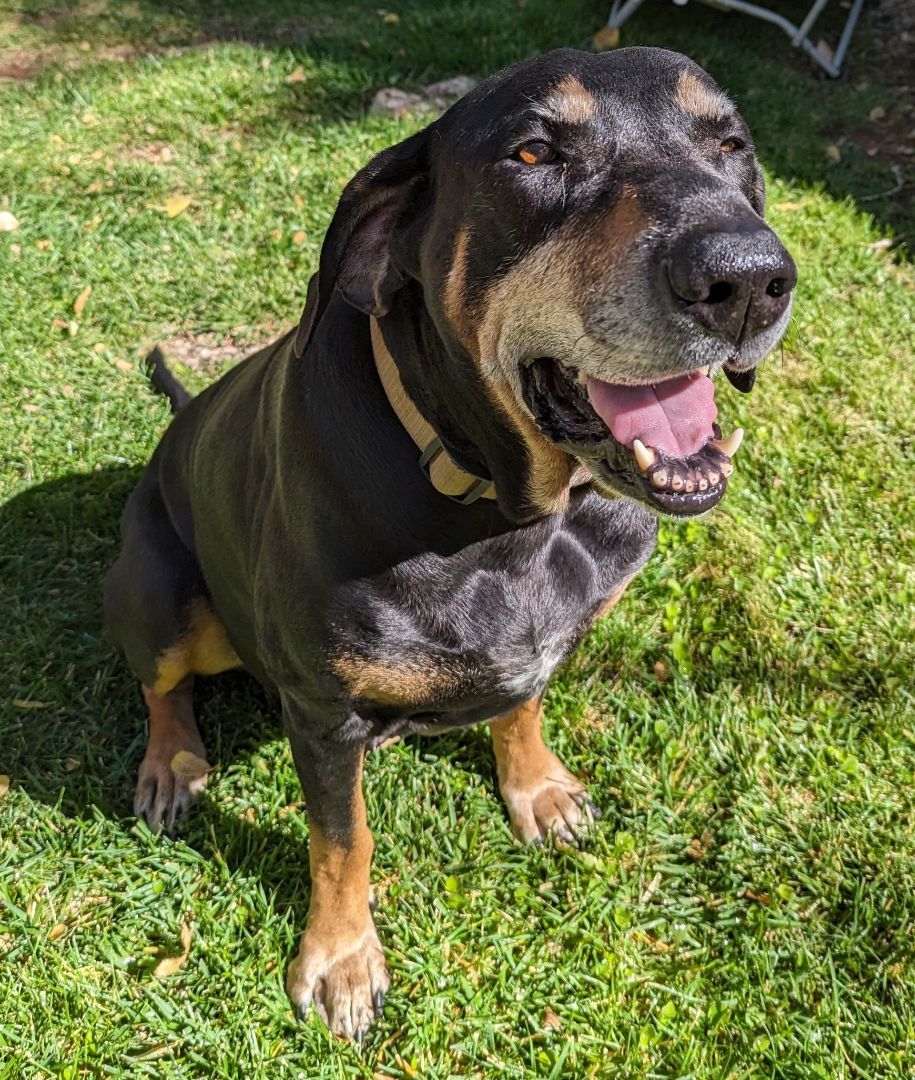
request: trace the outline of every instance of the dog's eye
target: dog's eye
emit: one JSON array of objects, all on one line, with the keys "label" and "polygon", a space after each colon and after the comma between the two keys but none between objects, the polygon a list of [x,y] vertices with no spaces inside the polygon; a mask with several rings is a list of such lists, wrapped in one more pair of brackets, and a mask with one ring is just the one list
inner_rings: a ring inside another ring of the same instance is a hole
[{"label": "dog's eye", "polygon": [[723,141],[720,145],[720,152],[725,153],[730,153],[744,148],[745,144],[739,137],[732,137]]},{"label": "dog's eye", "polygon": [[523,144],[516,152],[516,158],[528,165],[541,165],[548,164],[555,160],[558,155],[554,148],[544,141],[536,140]]}]

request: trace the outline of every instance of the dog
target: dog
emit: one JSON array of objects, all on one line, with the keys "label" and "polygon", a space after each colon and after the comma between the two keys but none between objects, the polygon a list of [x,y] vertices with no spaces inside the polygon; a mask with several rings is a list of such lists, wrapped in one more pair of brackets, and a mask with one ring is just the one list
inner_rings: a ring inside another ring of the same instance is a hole
[{"label": "dog", "polygon": [[740,392],[751,390],[757,366],[785,333],[797,273],[792,259],[764,219],[764,183],[746,124],[710,76],[683,55],[645,47],[598,55],[563,49],[523,61],[488,78],[426,128],[378,155],[346,185],[327,233],[300,323],[191,400],[155,353],[153,379],[177,411],[124,511],[121,552],[105,581],[106,626],[144,688],[150,735],[136,787],[135,810],[151,827],[172,826],[207,778],[176,763],[206,759],[191,700],[194,678],[242,666],[278,695],[308,813],[311,896],[306,928],[288,972],[286,990],[301,1016],[313,1005],[333,1033],[360,1040],[381,1009],[390,982],[370,906],[371,837],[360,783],[364,754],[393,737],[488,722],[511,828],[522,841],[572,843],[596,813],[584,786],[544,744],[540,703],[551,675],[619,596],[653,551],[658,515],[701,515],[723,498],[741,434],[718,428],[713,379],[722,371]]}]

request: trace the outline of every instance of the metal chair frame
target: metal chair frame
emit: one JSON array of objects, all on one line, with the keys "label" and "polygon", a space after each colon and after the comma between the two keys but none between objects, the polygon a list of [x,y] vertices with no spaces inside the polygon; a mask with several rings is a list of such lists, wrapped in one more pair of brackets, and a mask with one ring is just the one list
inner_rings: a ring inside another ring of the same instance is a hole
[{"label": "metal chair frame", "polygon": [[[799,27],[777,12],[746,0],[697,0],[702,3],[727,11],[736,11],[758,18],[776,25],[788,35],[793,46],[802,48],[830,78],[838,78],[865,0],[853,0],[836,48],[831,57],[821,53],[809,38],[810,32],[829,0],[814,0]],[[641,6],[644,0],[614,0],[607,26],[618,30]],[[685,6],[690,0],[672,0],[679,6]]]}]

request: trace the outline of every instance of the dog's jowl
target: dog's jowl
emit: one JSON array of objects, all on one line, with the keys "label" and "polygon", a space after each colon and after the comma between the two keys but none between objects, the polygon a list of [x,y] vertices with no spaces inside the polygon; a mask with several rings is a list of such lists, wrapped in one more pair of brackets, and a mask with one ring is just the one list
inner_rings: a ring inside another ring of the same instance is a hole
[{"label": "dog's jowl", "polygon": [[287,990],[300,1012],[314,1005],[333,1032],[359,1038],[380,1010],[390,981],[369,906],[372,840],[361,789],[364,754],[394,735],[491,722],[499,781],[514,832],[522,841],[572,840],[595,815],[585,788],[546,747],[541,732],[541,700],[549,678],[652,553],[658,513],[691,516],[711,509],[724,495],[742,433],[717,426],[716,375],[748,391],[757,365],[784,334],[796,274],[791,258],[763,219],[763,183],[747,126],[712,79],[684,56],[655,49],[625,49],[605,56],[563,50],[523,62],[489,78],[426,129],[375,157],[346,187],[330,225],[300,325],[191,400],[154,353],[153,379],[177,410],[124,514],[122,551],[106,582],[106,624],[143,686],[151,723],[134,804],[152,827],[171,826],[206,780],[172,768],[180,752],[206,757],[193,712],[192,680],[241,665],[277,694],[304,792],[310,829],[311,906],[299,953],[289,968]]}]

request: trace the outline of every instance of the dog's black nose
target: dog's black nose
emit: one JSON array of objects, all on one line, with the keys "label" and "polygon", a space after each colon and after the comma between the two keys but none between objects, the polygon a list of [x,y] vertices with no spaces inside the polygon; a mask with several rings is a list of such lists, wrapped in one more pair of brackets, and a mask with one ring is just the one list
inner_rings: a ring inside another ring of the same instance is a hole
[{"label": "dog's black nose", "polygon": [[679,304],[705,328],[716,335],[737,343],[771,326],[784,313],[797,279],[796,267],[791,257],[771,230],[754,222],[751,228],[706,228],[691,230],[676,243],[671,253],[668,271],[670,285]]}]

